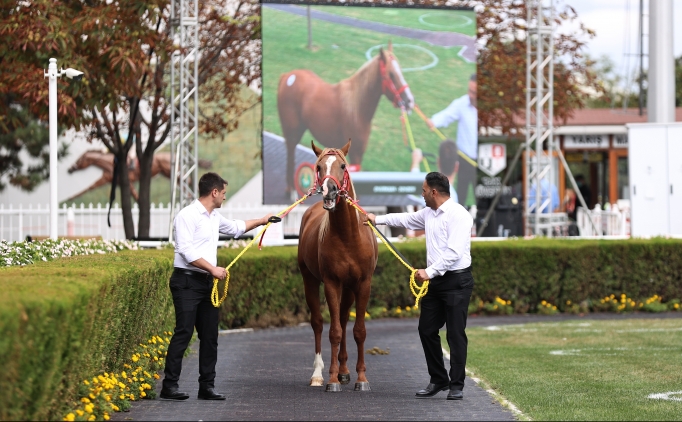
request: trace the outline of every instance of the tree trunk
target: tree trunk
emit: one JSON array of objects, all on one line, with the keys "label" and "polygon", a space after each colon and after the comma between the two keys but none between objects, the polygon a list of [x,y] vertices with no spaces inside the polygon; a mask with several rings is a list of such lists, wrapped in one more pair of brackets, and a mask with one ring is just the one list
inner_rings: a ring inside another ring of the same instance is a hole
[{"label": "tree trunk", "polygon": [[149,148],[145,148],[144,153],[139,157],[139,167],[140,175],[139,179],[138,198],[139,213],[138,226],[138,238],[148,238],[150,229],[150,218],[151,199],[150,190],[151,192],[152,167],[154,152],[149,150]]},{"label": "tree trunk", "polygon": [[127,152],[125,148],[121,148],[122,152],[117,154],[118,158],[118,184],[120,188],[121,198],[121,206],[122,210],[124,227],[126,239],[131,240],[135,238],[135,229],[132,214],[132,206],[130,184],[128,173],[128,167],[126,153]]}]

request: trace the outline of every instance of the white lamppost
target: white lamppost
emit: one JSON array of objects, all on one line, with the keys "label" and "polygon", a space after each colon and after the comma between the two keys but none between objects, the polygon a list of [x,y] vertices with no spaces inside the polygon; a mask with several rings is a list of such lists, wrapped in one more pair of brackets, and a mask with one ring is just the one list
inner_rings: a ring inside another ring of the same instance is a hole
[{"label": "white lamppost", "polygon": [[59,70],[57,68],[57,60],[50,57],[48,70],[44,73],[44,77],[49,78],[49,140],[50,194],[50,238],[56,240],[58,233],[58,201],[57,197],[58,191],[57,163],[58,159],[57,155],[58,147],[57,112],[57,79],[63,75],[73,80],[80,80],[83,76],[83,72],[70,68]]}]

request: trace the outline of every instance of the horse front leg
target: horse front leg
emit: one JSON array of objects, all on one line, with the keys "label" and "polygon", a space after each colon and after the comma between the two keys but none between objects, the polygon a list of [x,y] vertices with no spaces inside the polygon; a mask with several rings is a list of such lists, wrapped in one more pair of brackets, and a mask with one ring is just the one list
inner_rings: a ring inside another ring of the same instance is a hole
[{"label": "horse front leg", "polygon": [[356,318],[353,330],[354,338],[357,346],[358,356],[356,371],[358,375],[357,381],[355,385],[355,391],[370,391],[370,386],[365,374],[366,370],[364,355],[364,344],[366,339],[365,316],[370,294],[371,278],[363,283],[356,295],[357,300],[356,305]]},{"label": "horse front leg", "polygon": [[339,357],[339,375],[338,377],[341,384],[348,384],[350,381],[350,373],[347,366],[348,355],[347,350],[347,338],[346,334],[347,330],[347,323],[349,319],[350,309],[355,299],[354,294],[350,289],[343,289],[340,312],[340,322],[342,333]]},{"label": "horse front leg", "polygon": [[338,377],[339,369],[338,358],[340,345],[342,336],[342,332],[340,320],[340,306],[342,291],[339,285],[330,280],[324,280],[324,288],[330,315],[330,322],[329,337],[331,348],[331,360],[329,372],[330,376],[328,384],[326,386],[326,391],[331,392],[338,392],[342,391],[340,385]]},{"label": "horse front leg", "polygon": [[323,386],[324,382],[322,371],[324,368],[324,363],[321,354],[321,337],[323,329],[323,321],[320,306],[319,286],[320,282],[308,271],[306,267],[302,267],[301,271],[303,275],[305,291],[306,301],[311,313],[311,319],[310,323],[314,333],[315,343],[315,357],[313,365],[313,373],[310,380],[310,386]]}]

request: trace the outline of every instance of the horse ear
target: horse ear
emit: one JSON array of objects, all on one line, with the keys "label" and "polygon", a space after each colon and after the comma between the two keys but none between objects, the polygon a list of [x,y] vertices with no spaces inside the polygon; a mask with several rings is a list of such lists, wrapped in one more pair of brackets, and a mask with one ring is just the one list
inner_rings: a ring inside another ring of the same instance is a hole
[{"label": "horse ear", "polygon": [[348,143],[341,148],[342,153],[343,151],[344,156],[347,156],[348,154],[348,152],[351,146],[351,140],[350,137]]},{"label": "horse ear", "polygon": [[379,53],[378,55],[380,60],[384,62],[386,62],[386,58],[385,55],[383,48],[384,47],[380,47]]},{"label": "horse ear", "polygon": [[323,150],[318,148],[315,144],[314,141],[311,140],[311,144],[313,151],[317,157],[319,157]]}]

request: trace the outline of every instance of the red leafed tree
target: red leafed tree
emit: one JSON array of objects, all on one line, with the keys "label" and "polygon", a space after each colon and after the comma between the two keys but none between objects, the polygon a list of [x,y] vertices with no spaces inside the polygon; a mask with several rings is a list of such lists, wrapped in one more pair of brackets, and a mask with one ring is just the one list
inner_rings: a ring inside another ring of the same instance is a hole
[{"label": "red leafed tree", "polygon": [[[131,210],[132,204],[127,167],[127,158],[131,148],[135,148],[140,167],[138,237],[149,237],[151,169],[154,152],[168,139],[170,131],[170,58],[175,49],[171,38],[170,1],[119,0],[113,3],[102,0],[50,0],[14,1],[2,0],[3,5],[0,26],[0,62],[4,68],[0,75],[0,95],[4,100],[0,106],[0,116],[7,116],[3,111],[17,109],[28,110],[37,121],[48,121],[48,86],[42,77],[50,57],[57,57],[59,66],[76,68],[86,73],[80,84],[59,80],[59,120],[61,126],[87,130],[91,140],[99,140],[116,156],[126,237],[133,238],[135,233]],[[236,127],[238,115],[251,105],[240,100],[239,88],[260,81],[260,31],[259,4],[256,0],[227,2],[216,0],[200,1],[199,25],[200,31],[199,79],[201,104],[210,105],[202,108],[199,130],[203,133],[225,134]],[[0,130],[11,132],[21,125],[20,121],[9,122],[0,119]],[[129,142],[125,141],[130,129],[130,122],[134,122]]]}]

